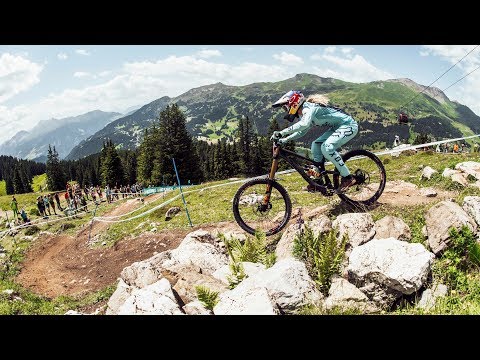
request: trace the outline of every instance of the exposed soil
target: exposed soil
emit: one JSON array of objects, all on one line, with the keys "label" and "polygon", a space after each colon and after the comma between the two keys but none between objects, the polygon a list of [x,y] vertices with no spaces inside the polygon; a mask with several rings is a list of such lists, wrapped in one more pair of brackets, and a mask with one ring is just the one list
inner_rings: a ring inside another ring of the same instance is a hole
[{"label": "exposed soil", "polygon": [[[234,227],[231,223],[219,223],[219,224],[207,225],[184,229],[165,230],[154,233],[146,232],[137,237],[120,240],[112,247],[98,247],[92,248],[88,243],[89,223],[74,236],[62,234],[45,234],[39,237],[27,253],[17,280],[21,284],[36,293],[51,298],[63,295],[81,295],[99,290],[113,284],[118,279],[123,268],[135,262],[149,258],[159,252],[176,248],[189,232],[199,229],[212,230],[217,228]],[[141,205],[136,199],[131,199],[120,205],[104,216],[111,216],[126,213]],[[91,237],[108,230],[109,223],[95,222],[92,228]],[[151,196],[150,201],[156,199]]]}]

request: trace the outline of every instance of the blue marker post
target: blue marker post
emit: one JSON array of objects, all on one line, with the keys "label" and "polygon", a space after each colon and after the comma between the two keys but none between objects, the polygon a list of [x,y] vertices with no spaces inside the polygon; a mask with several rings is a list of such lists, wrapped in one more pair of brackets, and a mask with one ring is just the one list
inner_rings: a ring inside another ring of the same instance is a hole
[{"label": "blue marker post", "polygon": [[178,184],[184,205],[186,211],[187,217],[189,221],[191,227],[193,227],[189,214],[186,202],[182,191],[181,184],[175,162],[174,158],[172,158],[173,163],[175,172],[176,172],[176,176],[177,178]]}]

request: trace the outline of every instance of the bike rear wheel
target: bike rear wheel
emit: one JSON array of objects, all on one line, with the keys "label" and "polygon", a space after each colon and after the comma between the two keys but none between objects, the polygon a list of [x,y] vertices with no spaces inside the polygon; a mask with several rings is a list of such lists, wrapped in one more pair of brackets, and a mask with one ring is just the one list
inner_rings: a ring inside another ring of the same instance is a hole
[{"label": "bike rear wheel", "polygon": [[[268,236],[276,234],[284,228],[290,219],[292,209],[291,205],[291,201],[287,192],[284,187],[275,181],[271,181],[265,178],[266,179],[254,179],[242,185],[238,190],[233,199],[233,211],[235,219],[241,228],[245,231],[251,234],[255,234],[255,230],[263,232]],[[266,190],[266,185],[271,182],[272,188],[269,204],[265,208],[262,205]]]},{"label": "bike rear wheel", "polygon": [[[367,206],[372,204],[382,195],[386,182],[386,171],[380,159],[370,151],[360,149],[351,151],[342,156],[343,161],[357,181],[357,184],[350,187],[343,193],[337,194],[341,199],[354,205],[362,205]],[[338,188],[341,178],[337,172],[333,178],[335,187]]]}]

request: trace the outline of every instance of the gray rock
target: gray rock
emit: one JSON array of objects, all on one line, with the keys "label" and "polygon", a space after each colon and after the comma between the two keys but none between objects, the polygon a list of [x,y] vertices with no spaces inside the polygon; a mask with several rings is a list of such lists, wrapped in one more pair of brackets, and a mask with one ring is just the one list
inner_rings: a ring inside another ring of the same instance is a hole
[{"label": "gray rock", "polygon": [[466,196],[464,199],[462,208],[464,209],[466,213],[472,217],[479,226],[480,224],[480,197],[478,196]]},{"label": "gray rock", "polygon": [[131,294],[121,306],[118,311],[118,315],[181,315],[183,313],[178,304],[172,291],[169,281],[165,278],[153,284],[149,285],[142,289],[134,289]]},{"label": "gray rock", "polygon": [[435,305],[436,301],[439,297],[443,297],[447,295],[448,291],[448,287],[443,284],[434,284],[431,289],[427,289],[423,292],[419,302],[416,306],[427,311],[431,310]]},{"label": "gray rock", "polygon": [[265,287],[259,287],[247,288],[240,292],[238,287],[228,292],[224,293],[224,295],[214,308],[213,311],[215,315],[275,315],[279,313],[267,290]]},{"label": "gray rock", "polygon": [[119,309],[125,302],[130,296],[133,288],[128,285],[120,278],[117,288],[110,298],[107,305],[106,315],[115,315],[118,313]]},{"label": "gray rock", "polygon": [[345,279],[337,276],[332,277],[332,283],[329,292],[329,297],[325,300],[324,305],[327,310],[330,310],[334,308],[339,308],[343,310],[358,310],[364,313],[376,313],[380,311],[380,309],[376,307],[374,303],[370,301],[366,295],[356,287]]},{"label": "gray rock", "polygon": [[442,176],[446,178],[450,178],[455,174],[457,174],[461,172],[459,171],[448,168],[445,168],[442,174]]},{"label": "gray rock", "polygon": [[338,216],[331,226],[339,230],[339,239],[345,234],[347,234],[349,238],[347,245],[353,248],[369,241],[376,235],[375,227],[371,213],[351,213],[347,214],[343,214]]},{"label": "gray rock", "polygon": [[437,192],[432,188],[421,188],[420,190],[420,194],[421,196],[430,197],[435,197],[437,196]]},{"label": "gray rock", "polygon": [[322,294],[317,289],[314,282],[309,276],[304,263],[291,258],[287,258],[276,263],[272,267],[245,279],[233,290],[227,291],[220,295],[219,305],[224,297],[229,298],[228,303],[232,303],[233,300],[240,302],[252,289],[259,288],[266,288],[269,297],[279,310],[284,313],[293,313],[301,307],[311,304],[318,304],[323,298]]},{"label": "gray rock", "polygon": [[451,177],[452,182],[455,182],[463,186],[463,187],[467,187],[469,184],[465,174],[461,173],[456,173],[458,174],[453,174]]},{"label": "gray rock", "polygon": [[219,280],[207,275],[198,272],[196,268],[192,267],[184,267],[175,276],[176,281],[171,281],[176,283],[172,287],[184,303],[188,303],[197,299],[196,286],[202,285],[211,290],[220,293],[224,292],[228,290],[227,286]]},{"label": "gray rock", "polygon": [[391,238],[391,237],[395,238],[399,240],[408,241],[411,239],[411,232],[409,227],[402,219],[392,216],[388,215],[375,222],[375,228],[376,232],[375,237],[377,239]]},{"label": "gray rock", "polygon": [[[264,265],[260,263],[242,262],[242,265],[247,278],[248,277],[252,276],[266,269]],[[230,269],[230,265],[224,265],[219,269],[212,274],[213,277],[217,279],[223,283],[227,285],[229,284],[228,277],[233,276]]]},{"label": "gray rock", "polygon": [[282,236],[276,247],[275,253],[278,260],[293,257],[292,251],[293,249],[293,245],[295,237],[299,236],[305,228],[304,224],[299,224],[296,223],[289,225],[282,235]]},{"label": "gray rock", "polygon": [[204,307],[204,306],[200,301],[196,300],[189,303],[183,306],[183,308],[184,312],[188,315],[212,315],[213,313],[212,311]]},{"label": "gray rock", "polygon": [[423,168],[421,178],[422,178],[430,179],[431,178],[433,174],[437,173],[437,171],[432,168],[428,166],[427,166]]},{"label": "gray rock", "polygon": [[425,216],[426,227],[428,238],[428,243],[431,250],[436,254],[438,254],[442,251],[447,248],[450,239],[449,230],[452,226],[459,230],[464,225],[468,226],[474,233],[477,229],[477,225],[473,219],[456,203],[449,201],[443,201],[436,204],[428,210]]},{"label": "gray rock", "polygon": [[349,258],[348,272],[349,280],[358,286],[371,300],[375,300],[381,306],[390,306],[394,300],[403,294],[410,295],[422,287],[430,272],[434,255],[425,249],[423,245],[418,243],[409,243],[392,238],[387,239],[375,239],[363,245],[354,248]]},{"label": "gray rock", "polygon": [[307,220],[312,220],[322,215],[326,215],[332,208],[332,206],[328,204],[326,205],[320,206],[308,211],[305,215],[304,218]]},{"label": "gray rock", "polygon": [[480,180],[480,162],[468,161],[466,162],[458,163],[455,167],[455,169],[460,171],[465,174],[465,177],[469,175],[473,176],[474,177],[478,180]]},{"label": "gray rock", "polygon": [[168,209],[165,215],[165,219],[166,221],[170,220],[174,216],[181,211],[180,207],[173,207]]}]

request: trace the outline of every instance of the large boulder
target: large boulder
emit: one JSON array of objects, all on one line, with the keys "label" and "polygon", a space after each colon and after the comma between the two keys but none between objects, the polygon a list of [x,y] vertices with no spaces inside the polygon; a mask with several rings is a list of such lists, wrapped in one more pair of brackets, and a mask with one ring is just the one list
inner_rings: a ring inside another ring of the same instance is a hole
[{"label": "large boulder", "polygon": [[477,225],[480,225],[480,197],[478,196],[466,196],[464,199],[462,208],[464,209],[466,213],[472,217],[475,221]]},{"label": "large boulder", "polygon": [[[252,276],[266,269],[265,265],[259,263],[245,262],[241,262],[246,277]],[[227,285],[229,284],[228,278],[233,276],[229,265],[225,265],[219,269],[212,274],[213,277],[218,280]]]},{"label": "large boulder", "polygon": [[403,294],[408,295],[413,293],[421,288],[429,275],[434,255],[425,249],[424,245],[417,243],[409,243],[392,238],[387,239],[375,239],[363,245],[354,248],[349,258],[349,264],[347,269],[349,280],[358,286],[372,300],[382,307],[390,307],[396,299]]},{"label": "large boulder", "polygon": [[477,179],[478,180],[480,180],[480,162],[468,161],[466,162],[458,163],[455,167],[455,169],[465,173],[466,176],[470,175]]},{"label": "large boulder", "polygon": [[169,281],[166,279],[161,279],[161,280],[153,284],[147,286],[141,289],[134,289],[131,294],[120,307],[117,314],[122,315],[179,315],[184,314],[178,304],[172,291]]},{"label": "large boulder", "polygon": [[451,177],[452,182],[458,183],[464,187],[467,187],[469,184],[465,174],[461,173],[455,173],[457,174],[453,174]]},{"label": "large boulder", "polygon": [[411,232],[409,227],[402,219],[392,216],[388,215],[375,222],[375,228],[376,232],[375,237],[377,239],[389,238],[393,237],[399,240],[409,241],[411,238]]},{"label": "large boulder", "polygon": [[312,229],[314,236],[318,236],[319,234],[329,232],[332,228],[332,223],[330,219],[325,215],[321,215],[311,221],[303,224],[291,224],[283,234],[279,242],[276,247],[276,251],[277,260],[286,259],[284,258],[293,257],[292,253],[294,240],[305,228],[304,224],[308,226]]},{"label": "large boulder", "polygon": [[220,293],[228,290],[227,286],[222,282],[209,275],[207,275],[198,272],[198,268],[194,267],[184,267],[180,272],[175,275],[175,281],[170,281],[173,289],[180,298],[185,304],[193,301],[197,299],[196,287],[201,285],[213,291]]},{"label": "large boulder", "polygon": [[116,289],[110,298],[107,304],[106,315],[113,315],[117,314],[120,308],[130,296],[132,291],[134,288],[125,283],[122,279],[120,279]]},{"label": "large boulder", "polygon": [[203,273],[211,274],[228,263],[228,256],[217,247],[214,245],[215,241],[214,237],[208,232],[201,229],[188,234],[187,235],[177,249],[171,251],[171,256],[179,263],[186,266],[192,265],[200,267]]},{"label": "large boulder", "polygon": [[214,315],[274,315],[278,314],[278,310],[268,291],[265,287],[254,287],[252,288],[246,288],[241,292],[233,290],[224,294],[224,295],[214,308]]},{"label": "large boulder", "polygon": [[214,313],[217,314],[217,307],[223,310],[225,303],[234,305],[236,303],[242,304],[245,297],[257,288],[266,288],[268,297],[280,312],[285,313],[293,313],[300,308],[313,303],[317,304],[321,301],[323,297],[308,274],[306,267],[304,263],[291,258],[287,258],[278,262],[268,269],[245,279],[232,290],[220,294],[220,301],[214,309]]},{"label": "large boulder", "polygon": [[335,219],[332,225],[333,228],[337,228],[339,232],[339,237],[342,238],[344,234],[347,234],[349,239],[347,245],[352,248],[365,243],[372,239],[375,235],[375,227],[371,213],[350,213],[340,215]]},{"label": "large boulder", "polygon": [[355,310],[365,313],[376,313],[381,310],[372,302],[368,298],[365,294],[352,284],[345,279],[337,276],[334,276],[328,293],[329,295],[325,301],[324,306],[327,310],[331,310],[335,308],[342,310],[342,311]]},{"label": "large boulder", "polygon": [[459,229],[465,225],[471,230],[475,232],[477,229],[477,225],[473,219],[456,203],[449,201],[443,201],[436,204],[428,210],[425,216],[426,227],[428,239],[428,244],[431,250],[436,254],[438,254],[448,247],[448,245],[450,238],[449,231],[452,227]]}]

